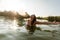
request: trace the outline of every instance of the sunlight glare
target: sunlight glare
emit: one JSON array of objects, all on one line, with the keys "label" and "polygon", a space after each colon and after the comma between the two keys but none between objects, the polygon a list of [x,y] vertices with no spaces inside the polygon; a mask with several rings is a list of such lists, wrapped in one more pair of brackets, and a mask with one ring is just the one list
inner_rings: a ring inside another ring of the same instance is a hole
[{"label": "sunlight glare", "polygon": [[24,10],[26,8],[25,3],[22,2],[22,0],[21,1],[17,0],[2,0],[1,6],[3,6],[0,10],[5,10],[9,11],[12,10],[17,11]]}]

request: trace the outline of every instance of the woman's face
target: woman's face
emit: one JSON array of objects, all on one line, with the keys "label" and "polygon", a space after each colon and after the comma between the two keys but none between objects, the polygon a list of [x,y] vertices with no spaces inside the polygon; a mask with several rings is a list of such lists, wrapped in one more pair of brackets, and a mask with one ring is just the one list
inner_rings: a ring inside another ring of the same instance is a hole
[{"label": "woman's face", "polygon": [[33,17],[35,16],[31,16],[31,19],[35,18]]},{"label": "woman's face", "polygon": [[34,18],[34,16],[29,17],[31,18],[32,21]]}]

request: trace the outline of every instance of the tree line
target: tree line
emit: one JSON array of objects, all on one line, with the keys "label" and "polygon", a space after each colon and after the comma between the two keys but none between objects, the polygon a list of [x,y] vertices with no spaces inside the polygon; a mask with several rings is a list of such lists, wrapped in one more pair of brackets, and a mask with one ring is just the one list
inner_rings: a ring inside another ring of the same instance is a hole
[{"label": "tree line", "polygon": [[36,17],[37,19],[41,19],[48,20],[50,22],[55,22],[53,21],[58,22],[60,22],[60,16],[49,16],[47,17]]},{"label": "tree line", "polygon": [[60,22],[60,16],[49,16],[48,19],[48,21],[53,22],[53,21],[58,22]]}]

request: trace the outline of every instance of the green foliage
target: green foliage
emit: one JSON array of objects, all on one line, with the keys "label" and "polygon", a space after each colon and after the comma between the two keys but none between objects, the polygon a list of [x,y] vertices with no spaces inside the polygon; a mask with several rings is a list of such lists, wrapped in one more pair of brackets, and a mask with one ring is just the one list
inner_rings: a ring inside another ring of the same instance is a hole
[{"label": "green foliage", "polygon": [[53,21],[60,22],[60,16],[49,16],[48,19],[48,21],[53,22]]},{"label": "green foliage", "polygon": [[48,21],[53,22],[54,20],[54,16],[49,16],[48,19]]},{"label": "green foliage", "polygon": [[55,19],[56,22],[60,22],[60,16],[56,16]]},{"label": "green foliage", "polygon": [[43,19],[43,17],[38,17],[40,16],[36,17],[38,19]]},{"label": "green foliage", "polygon": [[48,18],[46,17],[42,18],[45,20],[48,20]]}]

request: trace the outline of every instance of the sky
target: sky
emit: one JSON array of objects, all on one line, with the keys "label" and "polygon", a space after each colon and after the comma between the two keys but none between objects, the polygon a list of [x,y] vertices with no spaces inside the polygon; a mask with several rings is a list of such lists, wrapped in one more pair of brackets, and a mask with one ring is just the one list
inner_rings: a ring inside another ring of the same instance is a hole
[{"label": "sky", "polygon": [[60,0],[0,0],[0,11],[4,11],[5,10],[9,11],[12,10],[20,12],[24,12],[22,13],[20,14],[24,14],[25,11],[26,12],[31,15],[34,14],[37,16],[44,16],[42,17],[51,16],[60,16]]}]

